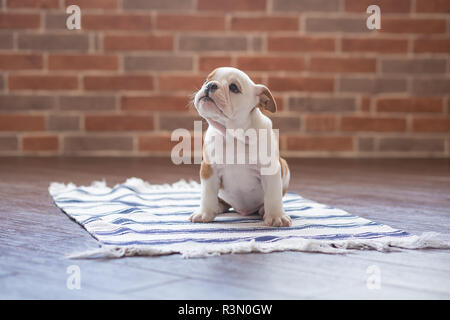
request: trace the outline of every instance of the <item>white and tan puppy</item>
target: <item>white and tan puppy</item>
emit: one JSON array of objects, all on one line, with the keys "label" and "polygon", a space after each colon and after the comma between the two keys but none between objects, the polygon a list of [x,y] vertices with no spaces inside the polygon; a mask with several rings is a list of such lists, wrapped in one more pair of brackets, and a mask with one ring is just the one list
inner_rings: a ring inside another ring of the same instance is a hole
[{"label": "white and tan puppy", "polygon": [[[225,212],[231,207],[237,212],[243,215],[248,215],[257,212],[263,216],[265,225],[278,227],[291,225],[291,218],[283,211],[282,198],[288,186],[290,177],[289,169],[285,160],[279,157],[278,138],[272,130],[272,121],[262,113],[259,107],[275,112],[277,107],[275,101],[267,86],[256,84],[243,72],[235,68],[224,67],[216,69],[210,73],[202,87],[196,94],[194,98],[194,105],[199,113],[209,124],[204,140],[203,158],[200,169],[201,185],[201,206],[189,219],[194,222],[210,222],[220,213]],[[230,159],[228,154],[224,157],[222,152],[231,150],[236,157],[239,149],[249,159],[255,155],[255,151],[259,153],[261,149],[268,150],[271,158],[276,160],[269,163],[258,156],[254,162],[247,161],[243,164],[236,164],[235,159]],[[236,128],[247,133],[249,128],[258,133],[263,132],[252,139],[245,135],[233,135],[228,132],[239,132]],[[261,143],[266,144],[261,148]]]}]

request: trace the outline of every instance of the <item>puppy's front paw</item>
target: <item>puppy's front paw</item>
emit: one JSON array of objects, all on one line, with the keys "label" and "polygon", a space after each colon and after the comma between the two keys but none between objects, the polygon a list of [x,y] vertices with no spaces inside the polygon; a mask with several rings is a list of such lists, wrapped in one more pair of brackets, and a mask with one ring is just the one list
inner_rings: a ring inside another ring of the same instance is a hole
[{"label": "puppy's front paw", "polygon": [[204,222],[204,223],[213,221],[216,215],[215,213],[209,212],[205,210],[200,209],[195,212],[189,217],[189,220],[193,222]]},{"label": "puppy's front paw", "polygon": [[279,227],[290,227],[292,223],[291,219],[288,215],[284,214],[280,215],[273,215],[265,214],[264,217],[264,222],[266,226]]}]

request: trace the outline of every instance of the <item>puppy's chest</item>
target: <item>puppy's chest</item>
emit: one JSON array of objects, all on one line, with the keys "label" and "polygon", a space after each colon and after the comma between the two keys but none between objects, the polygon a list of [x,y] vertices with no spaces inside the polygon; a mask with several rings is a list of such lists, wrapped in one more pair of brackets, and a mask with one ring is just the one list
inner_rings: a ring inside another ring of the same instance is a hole
[{"label": "puppy's chest", "polygon": [[264,194],[262,187],[258,165],[224,165],[217,168],[221,183],[219,192],[219,196],[233,207],[237,211],[243,214],[247,214],[252,213],[256,210],[263,204]]}]

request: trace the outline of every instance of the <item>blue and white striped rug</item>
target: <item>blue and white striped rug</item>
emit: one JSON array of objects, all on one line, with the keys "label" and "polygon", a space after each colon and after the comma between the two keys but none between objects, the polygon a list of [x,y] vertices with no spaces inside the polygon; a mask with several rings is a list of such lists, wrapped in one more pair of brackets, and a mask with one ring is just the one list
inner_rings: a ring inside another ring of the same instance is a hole
[{"label": "blue and white striped rug", "polygon": [[188,183],[183,180],[171,185],[152,185],[136,178],[131,178],[124,183],[109,189],[104,182],[95,182],[90,186],[78,187],[73,184],[52,183],[48,189],[56,205],[71,218],[81,225],[100,242],[101,248],[72,255],[72,257],[118,257],[136,255],[161,255],[175,253],[180,253],[185,257],[197,257],[227,253],[268,252],[289,250],[334,253],[342,253],[352,249],[373,249],[381,251],[388,251],[398,248],[413,249],[429,247],[449,247],[439,241],[433,240],[434,234],[413,235],[401,230],[365,219],[342,210],[308,200],[294,193],[287,193],[283,199],[285,211],[292,217],[292,228],[265,227],[259,215],[243,216],[233,212],[221,214],[211,223],[192,223],[187,219],[200,203],[200,185],[193,181]]}]

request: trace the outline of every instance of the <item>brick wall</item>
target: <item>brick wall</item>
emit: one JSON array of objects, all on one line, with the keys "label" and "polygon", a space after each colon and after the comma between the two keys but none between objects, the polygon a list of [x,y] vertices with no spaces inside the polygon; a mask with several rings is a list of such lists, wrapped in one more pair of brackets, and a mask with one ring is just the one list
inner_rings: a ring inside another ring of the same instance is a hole
[{"label": "brick wall", "polygon": [[[235,66],[244,70],[257,81],[268,85],[278,100],[279,112],[272,117],[276,127],[280,127],[282,153],[293,156],[446,156],[450,156],[450,59],[450,0],[139,0],[0,0],[0,155],[131,155],[138,156],[171,154],[170,132],[179,127],[191,129],[198,116],[188,105],[189,95],[202,84],[206,74],[217,66]],[[77,3],[82,9],[82,30],[67,30],[65,7]],[[366,26],[366,8],[371,4],[379,4],[382,14],[381,31],[369,31]]]}]

